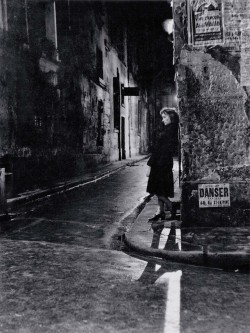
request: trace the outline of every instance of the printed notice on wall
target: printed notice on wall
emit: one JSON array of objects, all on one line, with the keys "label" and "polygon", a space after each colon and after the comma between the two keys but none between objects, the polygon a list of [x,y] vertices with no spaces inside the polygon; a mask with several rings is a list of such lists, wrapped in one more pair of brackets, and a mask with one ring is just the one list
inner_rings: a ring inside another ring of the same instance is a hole
[{"label": "printed notice on wall", "polygon": [[242,29],[241,44],[241,63],[240,61],[241,67],[241,82],[240,80],[241,86],[250,86],[250,28],[248,27],[244,29]]},{"label": "printed notice on wall", "polygon": [[[244,30],[247,30],[250,26],[250,0],[224,0],[224,22],[225,46],[231,50],[240,51],[242,46],[244,48],[246,44],[244,44]],[[246,77],[245,75],[247,71],[245,71],[243,81],[245,81]],[[248,63],[248,59],[246,59],[246,63]],[[241,38],[243,34],[243,39]]]},{"label": "printed notice on wall", "polygon": [[224,0],[224,22],[225,46],[229,49],[233,51],[240,51],[241,43],[241,24],[242,16],[241,9],[238,4],[239,3],[234,0]]},{"label": "printed notice on wall", "polygon": [[230,189],[229,184],[221,183],[223,184],[200,184],[199,183],[198,188],[199,208],[220,207],[230,207]]},{"label": "printed notice on wall", "polygon": [[193,45],[202,46],[220,44],[224,42],[223,24],[222,5],[223,5],[221,0],[191,0],[190,5],[190,11],[191,11],[189,16],[190,20],[190,28],[192,37],[191,39]]}]

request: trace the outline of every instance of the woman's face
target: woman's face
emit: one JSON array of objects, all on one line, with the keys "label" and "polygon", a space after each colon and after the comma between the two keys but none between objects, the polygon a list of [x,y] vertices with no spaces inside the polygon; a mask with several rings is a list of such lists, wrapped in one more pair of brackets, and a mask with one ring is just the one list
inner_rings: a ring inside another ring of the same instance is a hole
[{"label": "woman's face", "polygon": [[165,126],[166,125],[167,125],[171,123],[171,120],[169,115],[164,113],[162,115],[162,120]]}]

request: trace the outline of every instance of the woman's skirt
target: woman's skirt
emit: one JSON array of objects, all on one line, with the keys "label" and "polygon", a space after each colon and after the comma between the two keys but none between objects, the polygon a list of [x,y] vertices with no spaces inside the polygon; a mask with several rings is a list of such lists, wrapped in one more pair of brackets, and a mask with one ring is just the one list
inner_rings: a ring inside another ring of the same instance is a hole
[{"label": "woman's skirt", "polygon": [[168,197],[173,198],[174,196],[174,188],[173,173],[172,168],[167,168],[156,166],[152,166],[148,180],[147,188],[147,192],[154,195]]}]

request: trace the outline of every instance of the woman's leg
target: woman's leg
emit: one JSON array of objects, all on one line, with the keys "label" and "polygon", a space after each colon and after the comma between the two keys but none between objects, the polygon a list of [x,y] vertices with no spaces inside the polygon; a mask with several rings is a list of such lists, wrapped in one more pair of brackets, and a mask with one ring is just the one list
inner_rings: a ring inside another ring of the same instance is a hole
[{"label": "woman's leg", "polygon": [[158,209],[156,213],[153,217],[148,220],[150,222],[157,221],[161,219],[161,220],[165,219],[165,212],[164,208],[165,204],[163,200],[159,199],[159,196],[158,198]]},{"label": "woman's leg", "polygon": [[165,213],[165,209],[163,208],[165,208],[164,201],[158,197],[158,204],[159,208],[158,206],[158,212],[156,213]]},{"label": "woman's leg", "polygon": [[171,202],[169,198],[161,196],[157,198],[159,199],[157,200],[160,200],[164,202],[168,208],[171,213],[171,219],[176,219],[176,206]]},{"label": "woman's leg", "polygon": [[158,196],[158,203],[159,201],[159,200],[166,204],[167,208],[171,211],[172,211],[172,203],[169,198],[162,196]]}]

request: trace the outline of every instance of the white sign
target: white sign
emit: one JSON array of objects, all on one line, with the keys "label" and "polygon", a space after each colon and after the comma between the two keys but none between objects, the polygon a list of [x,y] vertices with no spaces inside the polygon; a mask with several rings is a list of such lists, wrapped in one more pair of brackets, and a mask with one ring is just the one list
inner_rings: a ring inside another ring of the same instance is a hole
[{"label": "white sign", "polygon": [[218,207],[230,207],[230,191],[229,184],[225,184],[223,183],[221,184],[199,184],[198,186],[199,208]]},{"label": "white sign", "polygon": [[221,31],[221,18],[220,11],[210,11],[205,12],[196,12],[194,13],[195,17],[195,30],[196,34],[207,34]]},{"label": "white sign", "polygon": [[220,44],[224,44],[224,28],[223,30],[224,22],[224,15],[222,15],[223,9],[223,0],[190,0],[190,3],[188,0],[188,10],[189,32],[189,42],[196,46],[200,46]]}]

